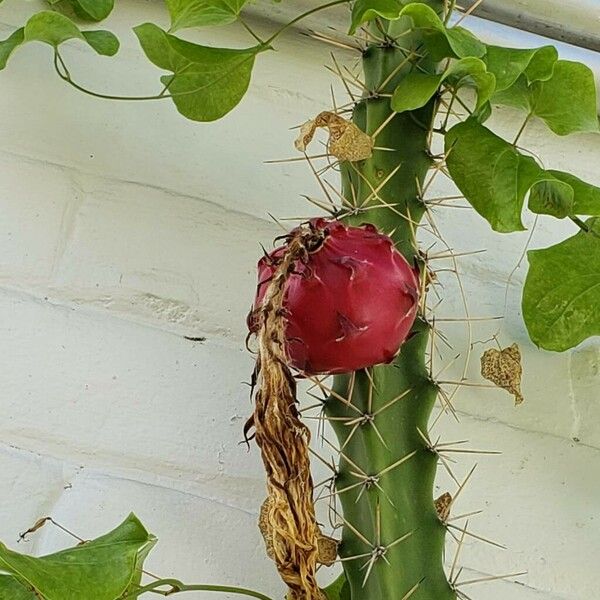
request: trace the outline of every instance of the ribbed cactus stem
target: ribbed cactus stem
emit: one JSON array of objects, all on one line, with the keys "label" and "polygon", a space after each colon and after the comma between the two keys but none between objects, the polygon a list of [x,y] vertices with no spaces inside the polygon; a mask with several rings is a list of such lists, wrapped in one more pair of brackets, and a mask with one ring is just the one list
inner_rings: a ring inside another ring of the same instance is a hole
[{"label": "ribbed cactus stem", "polygon": [[[438,517],[434,502],[434,481],[438,459],[423,440],[438,392],[425,361],[431,327],[421,318],[416,321],[412,337],[405,343],[393,364],[380,366],[351,375],[335,377],[334,393],[326,402],[325,409],[342,448],[336,485],[345,522],[340,553],[343,558],[362,557],[344,562],[344,568],[353,600],[455,600],[456,595],[448,582],[443,568],[445,527]],[[400,38],[403,50],[391,43],[368,47],[362,63],[367,87],[374,93],[356,105],[354,119],[359,127],[370,134],[377,132],[376,146],[387,150],[375,150],[371,159],[346,166],[343,172],[343,194],[360,205],[369,198],[367,206],[390,205],[357,214],[348,219],[355,223],[370,221],[385,233],[391,233],[399,249],[411,263],[418,260],[415,244],[415,225],[425,214],[419,191],[432,164],[429,144],[435,100],[419,111],[392,116],[389,98],[377,93],[389,94],[413,66],[406,59],[408,46],[420,48],[420,40],[411,33]],[[398,22],[390,33],[394,36],[409,24]],[[420,68],[433,68],[427,61],[420,60]],[[338,398],[347,398],[352,407]]]}]

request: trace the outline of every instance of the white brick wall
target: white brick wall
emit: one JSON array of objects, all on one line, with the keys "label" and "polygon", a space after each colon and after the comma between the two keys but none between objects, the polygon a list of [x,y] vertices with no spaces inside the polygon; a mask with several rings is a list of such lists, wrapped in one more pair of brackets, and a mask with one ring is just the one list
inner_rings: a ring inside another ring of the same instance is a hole
[{"label": "white brick wall", "polygon": [[[263,160],[294,155],[291,127],[329,106],[328,48],[291,33],[275,53],[260,57],[249,95],[237,110],[221,122],[202,126],[183,120],[169,103],[113,104],[85,97],[64,87],[51,73],[49,49],[34,44],[18,52],[0,78],[0,344],[1,375],[0,470],[0,537],[14,547],[45,553],[69,541],[49,528],[17,547],[16,535],[47,513],[86,538],[103,532],[133,509],[161,540],[149,563],[150,571],[191,581],[229,582],[252,586],[278,597],[282,589],[263,551],[254,522],[265,486],[257,453],[239,445],[242,425],[250,410],[247,386],[252,361],[243,348],[245,314],[253,295],[255,258],[279,231],[266,213],[283,217],[311,214],[300,193],[319,194],[308,168],[296,164],[264,165]],[[516,410],[504,392],[467,387],[455,398],[463,423],[442,422],[438,431],[450,439],[470,439],[474,448],[501,450],[501,457],[478,457],[478,473],[456,510],[486,509],[471,525],[475,531],[509,546],[505,551],[470,541],[463,556],[468,579],[527,570],[520,581],[473,586],[472,595],[481,600],[596,600],[600,543],[600,345],[592,340],[568,355],[540,352],[529,344],[520,316],[519,293],[525,272],[522,267],[513,278],[500,335],[502,343],[518,342],[524,350],[526,403]],[[498,236],[471,210],[443,209],[435,214],[449,244],[458,250],[488,249],[486,253],[467,257],[460,264],[472,316],[504,315],[505,280],[521,256],[528,233]],[[159,3],[122,0],[110,22],[124,42],[120,55],[109,64],[75,44],[67,52],[74,74],[91,87],[134,94],[157,89],[155,71],[142,57],[129,27],[145,20],[165,19]],[[535,123],[523,139],[551,167],[571,170],[596,184],[600,139],[589,135],[560,140]],[[458,378],[468,344],[464,323],[441,323],[454,348],[446,356],[462,355],[443,377]],[[20,24],[36,3],[6,0],[0,10],[0,35]],[[537,227],[532,244],[541,247],[574,230],[569,224],[543,219]],[[464,314],[452,276],[443,274],[446,299],[437,312],[441,319]],[[241,44],[241,32],[235,28],[207,32],[203,39],[222,44]],[[519,127],[521,117],[506,109],[495,118],[494,126],[510,135]],[[506,44],[527,45],[530,39],[475,23],[478,28]],[[499,328],[499,321],[474,323],[474,340],[486,339]],[[474,346],[470,375],[476,380],[481,344]],[[204,343],[186,341],[182,335],[207,336]],[[467,473],[473,459],[458,464],[457,473]],[[451,485],[440,475],[440,492]]]}]

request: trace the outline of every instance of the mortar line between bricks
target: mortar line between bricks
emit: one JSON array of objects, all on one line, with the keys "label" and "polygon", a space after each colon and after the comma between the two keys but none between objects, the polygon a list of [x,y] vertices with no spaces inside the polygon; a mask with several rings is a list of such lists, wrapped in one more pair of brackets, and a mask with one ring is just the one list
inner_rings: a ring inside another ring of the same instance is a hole
[{"label": "mortar line between bricks", "polygon": [[[144,470],[119,467],[113,470],[105,467],[89,466],[50,454],[40,452],[12,444],[8,444],[0,440],[0,451],[9,455],[13,452],[23,455],[37,457],[43,459],[49,459],[59,464],[73,469],[73,474],[70,483],[85,473],[101,478],[116,480],[127,481],[145,486],[153,487],[193,497],[204,501],[211,502],[240,512],[252,516],[258,515],[258,508],[255,512],[234,504],[231,504],[216,496],[206,496],[177,486],[178,481],[162,474]],[[237,481],[242,482],[247,480],[236,477],[227,477],[227,481]],[[173,483],[174,487],[161,483],[160,480]],[[150,477],[159,478],[158,482],[149,482]],[[207,481],[203,485],[208,485],[218,477]],[[148,475],[148,477],[136,477],[135,474]],[[54,505],[59,504],[62,493]]]},{"label": "mortar line between bricks", "polygon": [[[153,330],[184,339],[184,331],[177,332],[172,328],[159,326],[160,321],[141,318],[130,318],[133,313],[129,313],[122,311],[115,311],[105,308],[100,308],[92,303],[80,303],[57,297],[53,297],[48,294],[50,290],[46,288],[46,295],[36,293],[30,289],[26,289],[2,283],[0,278],[0,294],[10,297],[21,297],[25,300],[33,301],[43,307],[48,307],[60,310],[81,311],[83,317],[95,320],[106,318],[125,322],[137,326]],[[221,332],[208,330],[185,332],[185,335],[206,335],[205,343],[211,343],[227,349],[240,351],[245,349],[244,341],[234,336],[228,337]],[[195,343],[187,340],[190,344]]]},{"label": "mortar line between bricks", "polygon": [[600,452],[600,447],[599,447],[582,442],[575,442],[572,438],[558,435],[550,432],[529,429],[510,423],[500,420],[494,417],[483,417],[479,415],[471,414],[459,409],[455,409],[457,414],[477,421],[499,426],[504,426],[522,433],[537,435],[548,437],[572,444],[576,447],[582,447],[596,452]]},{"label": "mortar line between bricks", "polygon": [[202,203],[209,206],[218,208],[228,214],[236,215],[249,219],[248,227],[252,228],[252,222],[258,221],[262,224],[267,223],[273,225],[275,231],[276,224],[270,219],[253,213],[248,211],[239,210],[212,200],[197,196],[168,187],[155,184],[150,184],[139,181],[126,179],[118,177],[110,177],[106,175],[101,175],[93,171],[82,166],[70,165],[66,163],[58,162],[37,156],[33,156],[2,148],[0,154],[12,158],[14,158],[45,167],[76,173],[110,183],[117,183],[123,185],[135,186],[141,188],[161,192],[171,197],[175,197],[186,200],[190,200]]}]

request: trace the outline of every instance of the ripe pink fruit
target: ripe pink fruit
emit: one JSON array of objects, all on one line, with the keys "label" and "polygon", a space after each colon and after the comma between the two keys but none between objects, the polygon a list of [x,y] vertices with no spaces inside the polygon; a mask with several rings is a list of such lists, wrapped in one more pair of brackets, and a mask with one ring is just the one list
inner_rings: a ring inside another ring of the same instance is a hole
[{"label": "ripe pink fruit", "polygon": [[[356,227],[347,226],[341,222],[319,218],[310,221],[310,227],[324,232],[326,237],[319,249],[309,255],[306,263],[297,260],[294,271],[286,282],[284,303],[286,327],[287,354],[293,367],[308,374],[349,372],[392,360],[407,337],[414,322],[418,307],[419,285],[414,270],[397,250],[389,237],[380,233],[371,225]],[[256,331],[258,324],[257,314],[278,261],[285,251],[285,246],[276,249],[258,262],[259,282],[253,311],[248,320],[250,331]]]}]

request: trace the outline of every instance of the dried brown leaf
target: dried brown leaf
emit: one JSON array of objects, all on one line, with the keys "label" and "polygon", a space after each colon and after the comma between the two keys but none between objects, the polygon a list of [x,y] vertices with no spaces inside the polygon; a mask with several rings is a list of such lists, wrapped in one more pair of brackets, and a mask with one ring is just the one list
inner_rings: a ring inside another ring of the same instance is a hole
[{"label": "dried brown leaf", "polygon": [[452,503],[453,499],[451,494],[447,492],[438,497],[435,501],[435,506],[437,514],[439,519],[444,523],[446,522],[449,516]]},{"label": "dried brown leaf", "polygon": [[486,379],[498,386],[506,390],[514,396],[516,405],[521,404],[524,400],[520,387],[521,383],[522,373],[521,354],[518,345],[515,343],[510,346],[501,350],[493,348],[486,350],[481,358],[481,375]]},{"label": "dried brown leaf", "polygon": [[300,151],[304,152],[314,136],[317,128],[326,128],[330,134],[327,147],[330,154],[340,160],[353,162],[367,159],[372,156],[373,148],[373,138],[358,128],[356,124],[330,111],[324,111],[313,120],[308,121],[301,126],[300,133],[295,143],[296,148]]}]

